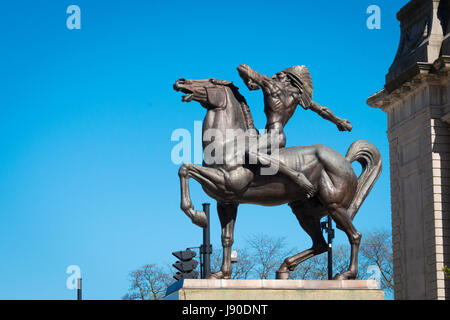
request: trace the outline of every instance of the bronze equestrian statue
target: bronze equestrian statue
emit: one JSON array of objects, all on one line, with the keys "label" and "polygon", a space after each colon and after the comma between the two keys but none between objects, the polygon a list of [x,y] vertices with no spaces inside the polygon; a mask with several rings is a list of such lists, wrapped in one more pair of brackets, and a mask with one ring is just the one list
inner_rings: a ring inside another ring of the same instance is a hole
[{"label": "bronze equestrian statue", "polygon": [[[179,168],[181,191],[181,208],[194,224],[204,228],[207,223],[205,212],[194,210],[189,193],[189,178],[194,178],[208,195],[217,200],[217,208],[222,230],[223,261],[221,270],[210,277],[218,279],[229,279],[232,273],[231,258],[231,250],[238,205],[242,203],[270,206],[289,204],[303,229],[309,234],[313,242],[312,248],[285,259],[276,274],[277,279],[286,279],[299,263],[328,250],[320,228],[320,219],[329,214],[336,223],[338,228],[345,232],[351,245],[350,264],[348,270],[335,276],[335,279],[354,279],[357,275],[358,253],[361,235],[354,227],[352,221],[361,205],[381,173],[381,156],[377,148],[367,141],[359,140],[352,144],[344,157],[334,150],[323,145],[315,145],[285,148],[284,126],[292,115],[297,105],[315,110],[323,110],[324,117],[336,123],[340,130],[351,130],[351,125],[345,120],[341,121],[326,109],[308,99],[312,93],[312,85],[303,79],[294,79],[287,71],[271,84],[267,78],[263,80],[247,66],[240,65],[239,72],[249,88],[255,89],[262,88],[265,96],[265,112],[276,121],[268,120],[269,135],[274,135],[280,147],[277,157],[264,153],[266,145],[256,150],[246,146],[244,155],[232,148],[227,148],[230,144],[242,141],[239,135],[234,136],[231,142],[227,132],[231,130],[248,133],[251,138],[256,132],[247,102],[231,82],[212,78],[199,80],[178,79],[173,88],[186,94],[181,99],[185,102],[196,101],[207,110],[203,125],[203,138],[204,162],[203,166],[185,163]],[[279,170],[273,175],[262,174],[261,168],[275,162],[279,165]],[[362,166],[362,173],[357,177],[351,164],[357,160]],[[210,156],[205,153],[213,144],[215,153],[223,156]],[[312,185],[312,192],[304,188],[305,183],[298,180],[303,178]],[[283,107],[287,109],[279,118],[273,114]],[[285,99],[287,90],[292,92],[292,98]],[[206,138],[212,130],[216,139]],[[282,101],[271,105],[270,99]],[[305,93],[310,84],[310,93]],[[250,158],[256,158],[257,162],[252,162]]]}]

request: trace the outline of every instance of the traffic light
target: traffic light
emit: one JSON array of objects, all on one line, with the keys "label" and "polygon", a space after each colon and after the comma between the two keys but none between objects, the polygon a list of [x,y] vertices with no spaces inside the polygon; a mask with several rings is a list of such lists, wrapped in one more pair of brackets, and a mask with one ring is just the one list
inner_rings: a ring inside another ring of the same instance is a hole
[{"label": "traffic light", "polygon": [[198,279],[198,273],[195,269],[199,263],[197,261],[192,259],[196,256],[196,253],[189,249],[184,250],[186,251],[181,251],[173,252],[172,255],[179,259],[173,266],[179,271],[172,277],[176,280],[189,279]]}]

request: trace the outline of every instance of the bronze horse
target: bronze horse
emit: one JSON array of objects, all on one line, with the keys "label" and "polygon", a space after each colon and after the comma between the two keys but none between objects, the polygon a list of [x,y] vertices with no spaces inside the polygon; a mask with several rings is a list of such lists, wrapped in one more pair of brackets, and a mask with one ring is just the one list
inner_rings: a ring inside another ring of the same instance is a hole
[{"label": "bronze horse", "polygon": [[[235,152],[230,154],[225,146],[230,143],[225,134],[226,130],[233,129],[256,134],[249,108],[244,98],[231,82],[212,78],[199,80],[178,79],[174,85],[174,90],[186,93],[182,98],[183,102],[198,101],[207,111],[203,124],[203,151],[212,143],[224,147],[222,161],[204,161],[203,166],[184,163],[179,170],[181,189],[181,208],[194,224],[204,228],[207,223],[205,212],[194,210],[189,193],[189,178],[194,178],[208,195],[217,200],[217,208],[222,230],[223,262],[220,271],[211,275],[211,278],[229,279],[232,273],[231,258],[231,249],[238,205],[242,203],[269,206],[289,204],[303,229],[308,233],[314,243],[311,248],[285,259],[276,274],[276,279],[287,279],[298,264],[327,250],[327,244],[323,237],[320,227],[320,219],[329,214],[340,229],[345,232],[351,245],[350,265],[347,271],[336,275],[334,279],[354,279],[357,275],[358,253],[362,234],[356,230],[352,222],[355,215],[381,173],[382,166],[380,153],[374,145],[364,140],[355,141],[350,147],[345,157],[329,147],[319,145],[285,148],[279,150],[279,161],[305,175],[317,190],[313,198],[308,198],[298,185],[281,173],[266,175],[260,174],[261,164],[247,164],[236,161],[241,155]],[[362,166],[362,173],[358,178],[350,164],[357,160]],[[224,135],[217,134],[215,139],[204,139],[211,128]]]}]

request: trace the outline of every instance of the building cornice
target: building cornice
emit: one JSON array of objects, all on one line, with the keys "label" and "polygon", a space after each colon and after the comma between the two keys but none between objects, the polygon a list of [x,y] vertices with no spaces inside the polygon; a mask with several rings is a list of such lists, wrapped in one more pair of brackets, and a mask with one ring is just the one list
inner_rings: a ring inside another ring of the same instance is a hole
[{"label": "building cornice", "polygon": [[386,85],[382,90],[374,94],[367,99],[367,104],[372,107],[384,109],[397,100],[401,100],[413,90],[420,86],[425,82],[429,82],[440,83],[448,81],[448,76],[450,68],[450,56],[442,56],[432,63],[423,63],[419,62],[414,65],[403,72],[394,80]]}]

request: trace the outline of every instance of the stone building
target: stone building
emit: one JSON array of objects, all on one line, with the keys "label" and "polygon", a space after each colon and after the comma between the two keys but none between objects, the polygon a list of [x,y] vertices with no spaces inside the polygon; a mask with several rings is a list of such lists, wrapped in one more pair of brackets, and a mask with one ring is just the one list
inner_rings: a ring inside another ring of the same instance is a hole
[{"label": "stone building", "polygon": [[391,198],[395,294],[395,299],[450,299],[450,273],[443,271],[446,265],[450,270],[450,96],[450,27],[449,22],[450,0],[412,0],[398,12],[397,18],[400,22],[401,36],[398,51],[393,63],[388,72],[384,88],[367,99],[368,106],[382,109],[388,116],[388,137],[390,148]]}]

